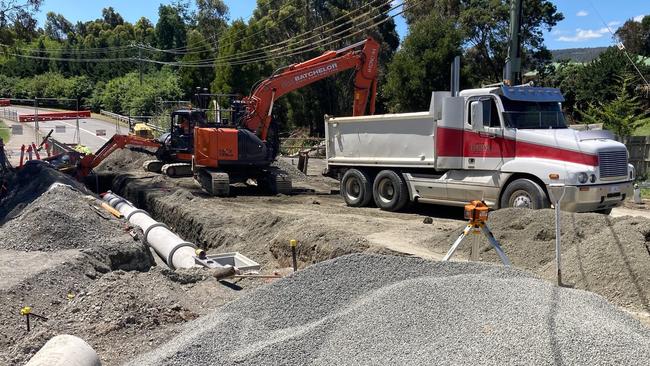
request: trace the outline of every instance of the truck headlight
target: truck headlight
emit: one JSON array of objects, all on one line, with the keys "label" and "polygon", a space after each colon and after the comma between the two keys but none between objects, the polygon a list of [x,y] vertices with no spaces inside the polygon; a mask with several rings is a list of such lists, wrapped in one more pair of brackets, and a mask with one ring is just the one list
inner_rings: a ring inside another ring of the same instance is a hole
[{"label": "truck headlight", "polygon": [[589,178],[588,174],[584,172],[582,172],[578,174],[577,178],[579,183],[583,184],[587,182]]},{"label": "truck headlight", "polygon": [[596,176],[595,174],[591,174],[590,177],[590,181],[591,183],[595,183],[596,181]]}]

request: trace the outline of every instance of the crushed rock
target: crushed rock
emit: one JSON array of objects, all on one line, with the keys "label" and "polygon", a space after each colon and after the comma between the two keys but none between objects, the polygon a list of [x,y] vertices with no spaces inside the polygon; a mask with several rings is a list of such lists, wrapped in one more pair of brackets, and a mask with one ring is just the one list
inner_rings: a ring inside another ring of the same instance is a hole
[{"label": "crushed rock", "polygon": [[502,365],[518,364],[553,365],[557,364],[634,365],[650,358],[650,330],[596,294],[583,291],[557,287],[523,271],[476,263],[430,262],[414,258],[355,254],[320,263],[251,293],[198,320],[187,324],[183,332],[162,347],[131,361],[128,365],[213,365],[216,359],[222,365],[334,364],[461,364]]},{"label": "crushed rock", "polygon": [[[561,220],[562,270],[563,282],[567,285],[595,292],[622,306],[650,312],[650,252],[647,247],[650,236],[650,220],[640,217],[614,217],[592,213],[573,213],[563,212]],[[555,277],[555,210],[534,210],[509,208],[491,212],[487,223],[514,266],[528,270],[552,281]],[[462,231],[463,226],[459,225],[457,230],[431,239],[430,247],[441,253],[445,252]],[[481,235],[481,261],[500,262],[500,259]],[[471,246],[467,241],[458,251],[468,257]]]}]

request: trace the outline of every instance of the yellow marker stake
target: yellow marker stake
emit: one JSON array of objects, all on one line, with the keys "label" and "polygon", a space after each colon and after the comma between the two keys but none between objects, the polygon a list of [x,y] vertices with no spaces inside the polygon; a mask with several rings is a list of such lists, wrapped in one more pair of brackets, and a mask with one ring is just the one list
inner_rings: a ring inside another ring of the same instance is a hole
[{"label": "yellow marker stake", "polygon": [[293,271],[296,272],[298,267],[297,263],[296,248],[298,241],[294,239],[291,239],[290,242],[291,249],[292,253]]},{"label": "yellow marker stake", "polygon": [[20,314],[23,316],[25,316],[31,313],[32,308],[30,306],[26,306],[22,308],[21,307]]}]

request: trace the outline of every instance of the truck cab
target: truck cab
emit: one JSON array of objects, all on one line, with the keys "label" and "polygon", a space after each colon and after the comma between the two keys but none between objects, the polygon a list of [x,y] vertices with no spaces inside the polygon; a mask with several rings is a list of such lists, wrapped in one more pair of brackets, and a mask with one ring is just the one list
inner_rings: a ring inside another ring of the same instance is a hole
[{"label": "truck cab", "polygon": [[[550,208],[549,184],[564,184],[565,192],[561,207],[565,210],[579,212],[594,211],[606,213],[631,195],[635,169],[629,164],[627,149],[607,131],[579,131],[568,128],[560,107],[564,99],[558,89],[523,86],[514,87],[499,85],[493,87],[465,90],[454,96],[447,92],[433,92],[430,111],[367,117],[327,118],[326,123],[328,174],[341,178],[341,193],[349,204],[355,205],[354,192],[368,192],[380,208],[395,210],[409,201],[454,205],[463,205],[470,200],[481,199],[494,208],[509,207]],[[401,193],[408,197],[394,200]]]}]

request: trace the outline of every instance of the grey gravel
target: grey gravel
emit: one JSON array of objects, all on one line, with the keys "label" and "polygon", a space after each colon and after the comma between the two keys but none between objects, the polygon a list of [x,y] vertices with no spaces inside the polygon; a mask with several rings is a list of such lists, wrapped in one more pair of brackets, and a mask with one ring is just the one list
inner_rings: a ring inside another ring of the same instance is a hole
[{"label": "grey gravel", "polygon": [[650,360],[650,330],[596,294],[580,290],[559,288],[523,271],[483,264],[458,262],[454,263],[431,262],[415,258],[354,254],[318,264],[250,293],[207,316],[187,324],[179,335],[157,349],[132,361],[129,365],[267,365],[338,364],[375,365],[379,364],[510,365],[640,365]]}]

